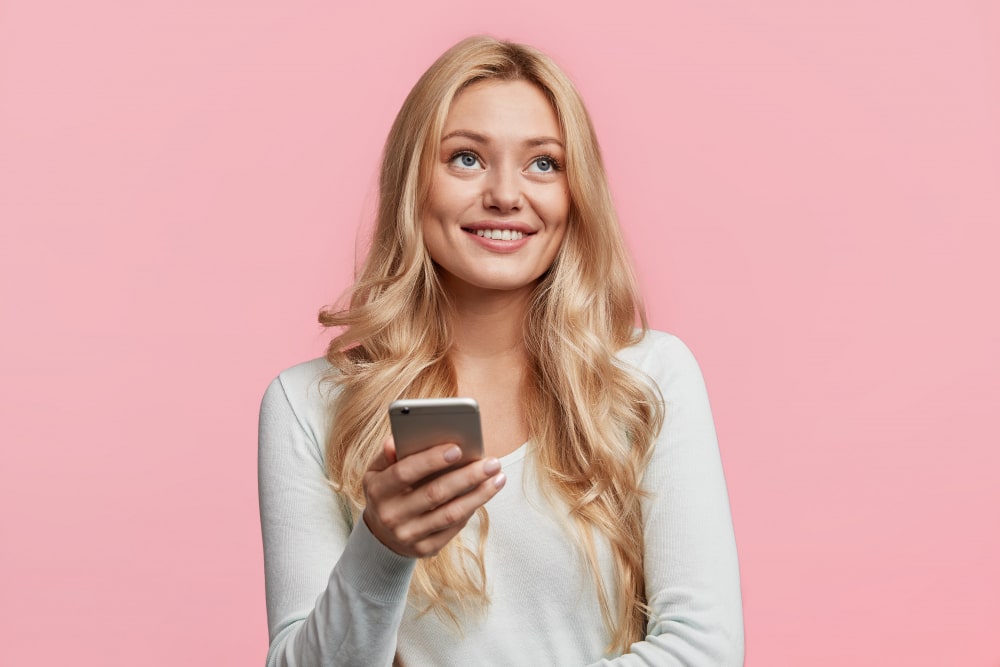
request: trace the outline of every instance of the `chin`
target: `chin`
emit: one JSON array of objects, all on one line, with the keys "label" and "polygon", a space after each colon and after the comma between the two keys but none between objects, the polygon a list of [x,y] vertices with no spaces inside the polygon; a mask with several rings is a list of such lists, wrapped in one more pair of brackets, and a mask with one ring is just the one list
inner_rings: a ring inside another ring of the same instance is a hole
[{"label": "chin", "polygon": [[462,291],[473,290],[496,292],[515,292],[532,289],[539,283],[540,277],[501,275],[494,274],[473,276],[469,275],[463,276],[450,273],[442,270],[441,273],[442,283],[446,288],[457,289]]}]

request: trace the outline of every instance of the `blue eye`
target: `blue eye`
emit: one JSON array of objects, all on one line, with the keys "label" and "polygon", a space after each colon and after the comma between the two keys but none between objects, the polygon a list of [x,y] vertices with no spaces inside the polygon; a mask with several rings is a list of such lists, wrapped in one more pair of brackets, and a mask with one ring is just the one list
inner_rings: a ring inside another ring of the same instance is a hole
[{"label": "blue eye", "polygon": [[532,168],[528,170],[538,173],[549,173],[560,170],[560,166],[554,158],[547,156],[542,156],[535,159],[531,164]]},{"label": "blue eye", "polygon": [[456,154],[451,158],[450,163],[454,166],[465,169],[471,169],[482,168],[479,158],[473,153],[465,151]]}]

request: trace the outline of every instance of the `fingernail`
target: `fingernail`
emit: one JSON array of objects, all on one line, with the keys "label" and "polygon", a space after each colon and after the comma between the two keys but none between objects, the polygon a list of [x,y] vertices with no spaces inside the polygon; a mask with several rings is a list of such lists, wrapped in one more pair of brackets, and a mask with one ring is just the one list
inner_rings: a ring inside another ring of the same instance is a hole
[{"label": "fingernail", "polygon": [[461,456],[461,452],[460,448],[456,447],[452,447],[444,453],[444,459],[448,462],[454,462],[458,460]]},{"label": "fingernail", "polygon": [[494,484],[497,489],[501,489],[506,483],[506,478],[505,474],[501,473],[494,478]]},{"label": "fingernail", "polygon": [[492,475],[500,470],[501,466],[499,462],[496,458],[490,458],[485,461],[483,467],[485,474]]}]

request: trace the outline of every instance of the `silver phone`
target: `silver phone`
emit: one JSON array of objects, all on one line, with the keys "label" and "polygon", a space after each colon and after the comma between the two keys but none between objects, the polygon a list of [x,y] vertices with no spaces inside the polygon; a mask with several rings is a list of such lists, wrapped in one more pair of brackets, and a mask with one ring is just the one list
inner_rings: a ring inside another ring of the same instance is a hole
[{"label": "silver phone", "polygon": [[429,398],[425,399],[401,399],[389,404],[390,423],[398,459],[434,446],[447,443],[455,443],[462,449],[462,458],[451,467],[457,467],[483,457],[483,444],[478,403],[472,398]]}]

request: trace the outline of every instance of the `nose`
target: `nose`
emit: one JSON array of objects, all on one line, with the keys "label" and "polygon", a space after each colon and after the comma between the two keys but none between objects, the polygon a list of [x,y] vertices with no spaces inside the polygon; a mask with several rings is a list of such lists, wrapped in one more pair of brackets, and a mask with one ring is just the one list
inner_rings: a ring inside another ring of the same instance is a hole
[{"label": "nose", "polygon": [[523,194],[521,186],[520,175],[517,170],[508,168],[494,168],[485,180],[485,186],[483,195],[485,208],[503,213],[518,211],[523,207]]}]

